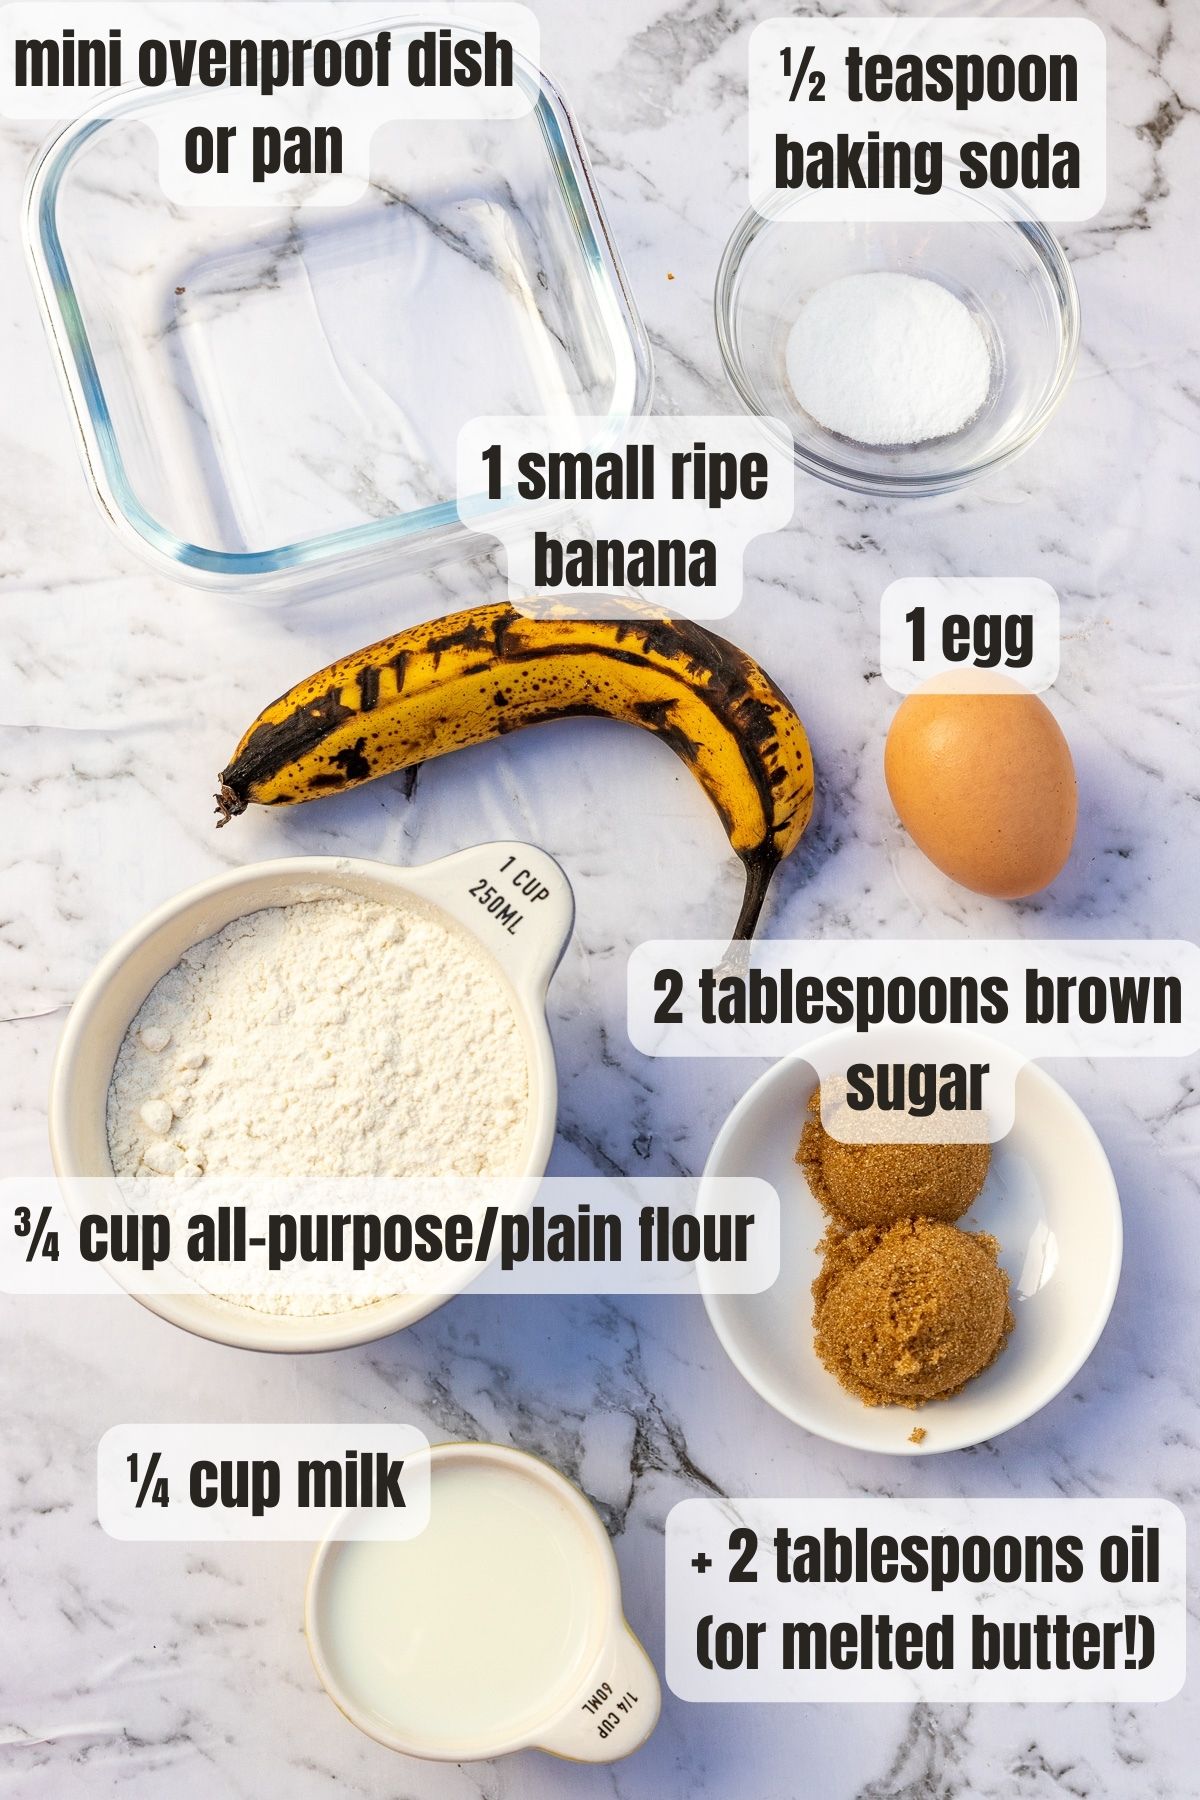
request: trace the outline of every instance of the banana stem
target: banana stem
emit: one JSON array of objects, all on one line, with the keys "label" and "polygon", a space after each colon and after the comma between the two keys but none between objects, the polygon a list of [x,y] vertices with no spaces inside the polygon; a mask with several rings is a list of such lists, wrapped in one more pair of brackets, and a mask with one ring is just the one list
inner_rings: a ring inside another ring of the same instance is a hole
[{"label": "banana stem", "polygon": [[216,796],[217,829],[229,822],[231,818],[238,816],[247,810],[247,803],[227,783],[222,783],[219,792]]},{"label": "banana stem", "polygon": [[733,941],[751,939],[755,934],[770,883],[781,859],[772,846],[768,844],[742,857],[747,877],[741,909],[733,933]]}]

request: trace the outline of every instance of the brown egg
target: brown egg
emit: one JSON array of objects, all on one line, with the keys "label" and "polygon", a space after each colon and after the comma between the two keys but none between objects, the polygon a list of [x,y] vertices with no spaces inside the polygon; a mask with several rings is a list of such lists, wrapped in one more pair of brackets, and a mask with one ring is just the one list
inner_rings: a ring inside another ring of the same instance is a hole
[{"label": "brown egg", "polygon": [[995,897],[1014,898],[1041,891],[1059,875],[1070,853],[1076,827],[1076,780],[1069,747],[1053,715],[1039,698],[1016,687],[998,692],[994,675],[984,684],[989,691],[972,691],[965,680],[955,677],[953,692],[937,681],[905,698],[895,715],[885,745],[885,778],[896,812],[918,846],[939,869],[966,888]]}]

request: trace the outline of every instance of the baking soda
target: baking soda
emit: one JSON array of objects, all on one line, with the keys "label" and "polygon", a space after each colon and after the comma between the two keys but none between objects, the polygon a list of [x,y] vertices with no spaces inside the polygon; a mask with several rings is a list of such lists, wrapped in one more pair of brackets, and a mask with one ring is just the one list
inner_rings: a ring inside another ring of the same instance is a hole
[{"label": "baking soda", "polygon": [[950,435],[962,430],[979,412],[988,396],[992,370],[987,343],[970,309],[937,281],[893,272],[877,271],[841,277],[820,288],[806,301],[791,330],[786,353],[789,380],[799,405],[818,423],[841,436],[872,446],[907,446]]}]

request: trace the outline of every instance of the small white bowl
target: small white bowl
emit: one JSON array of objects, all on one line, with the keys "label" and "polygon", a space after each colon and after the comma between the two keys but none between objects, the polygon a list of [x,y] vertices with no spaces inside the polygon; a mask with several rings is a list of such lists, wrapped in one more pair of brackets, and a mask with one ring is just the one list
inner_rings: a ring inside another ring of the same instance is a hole
[{"label": "small white bowl", "polygon": [[[56,1054],[50,1085],[49,1128],[53,1164],[69,1204],[75,1179],[113,1176],[107,1141],[106,1101],[113,1068],[127,1029],[150,991],[188,949],[243,915],[296,901],[345,893],[387,904],[399,895],[412,896],[444,915],[453,930],[465,930],[489,956],[514,1002],[527,1056],[530,1101],[519,1179],[542,1177],[553,1145],[557,1107],[556,1067],[544,1009],[547,987],[571,932],[574,909],[571,887],[557,863],[540,849],[517,841],[473,847],[434,862],[408,869],[361,859],[310,856],[249,865],[177,895],[135,926],[101,961],[71,1008]],[[135,1293],[144,1306],[193,1333],[234,1347],[292,1352],[333,1349],[378,1339],[417,1321],[451,1296],[423,1290],[328,1314],[297,1316],[266,1314],[205,1293]],[[529,886],[546,889],[513,935],[483,903],[497,889],[510,890],[514,867],[501,871],[506,858],[529,877]],[[467,1265],[462,1286],[481,1273],[481,1265]]]},{"label": "small white bowl", "polygon": [[[705,1304],[720,1341],[740,1373],[765,1400],[785,1416],[831,1442],[892,1455],[924,1455],[961,1449],[993,1438],[1026,1420],[1055,1397],[1081,1368],[1101,1334],[1113,1304],[1121,1265],[1122,1224],[1116,1183],[1095,1131],[1065,1091],[1038,1066],[1026,1063],[1017,1076],[1015,1126],[994,1148],[984,1190],[960,1226],[989,1231],[1001,1242],[1000,1263],[1010,1276],[1015,1327],[998,1359],[956,1396],[915,1409],[864,1405],[823,1368],[813,1349],[811,1284],[820,1267],[816,1250],[826,1220],[794,1158],[817,1073],[805,1057],[811,1043],[773,1066],[750,1088],[726,1119],[708,1159],[705,1176],[758,1176],[777,1188],[781,1202],[781,1274],[774,1286],[759,1295],[704,1294]],[[848,1030],[821,1039],[828,1066],[863,1058],[863,1038]],[[980,1061],[998,1057],[995,1040],[955,1030],[955,1047],[971,1044]],[[919,1445],[908,1441],[914,1426],[928,1433]]]}]

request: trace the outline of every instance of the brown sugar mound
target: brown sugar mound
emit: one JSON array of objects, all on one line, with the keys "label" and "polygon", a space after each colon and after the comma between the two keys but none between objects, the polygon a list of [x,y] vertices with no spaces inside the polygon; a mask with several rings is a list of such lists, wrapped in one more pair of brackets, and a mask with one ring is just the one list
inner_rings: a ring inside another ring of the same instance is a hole
[{"label": "brown sugar mound", "polygon": [[1009,1305],[1008,1278],[997,1264],[998,1241],[985,1233],[967,1233],[945,1222],[918,1217],[885,1227],[874,1226],[845,1235],[832,1232],[822,1244],[825,1260],[813,1287],[815,1350],[825,1366],[842,1385],[868,1405],[895,1404],[914,1407],[930,1400],[949,1398],[990,1365],[1002,1348],[1014,1322]]},{"label": "brown sugar mound", "polygon": [[821,1089],[813,1092],[796,1156],[816,1200],[835,1222],[847,1228],[889,1224],[914,1215],[951,1222],[963,1216],[982,1190],[990,1163],[989,1143],[844,1143],[827,1133],[820,1118]]}]

